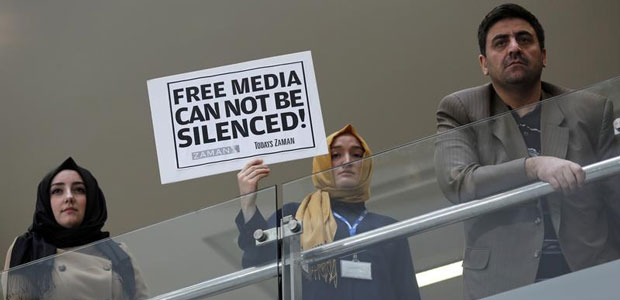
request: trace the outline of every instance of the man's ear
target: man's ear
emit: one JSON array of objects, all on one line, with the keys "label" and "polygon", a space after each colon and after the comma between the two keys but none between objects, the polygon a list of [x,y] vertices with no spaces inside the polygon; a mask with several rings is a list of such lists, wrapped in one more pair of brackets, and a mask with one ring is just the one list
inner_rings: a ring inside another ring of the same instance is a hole
[{"label": "man's ear", "polygon": [[547,66],[546,55],[546,49],[542,49],[542,63],[543,67],[546,67]]},{"label": "man's ear", "polygon": [[482,73],[486,76],[490,75],[489,74],[487,66],[487,61],[485,56],[481,54],[480,54],[478,58],[479,58],[479,62],[481,69]]}]

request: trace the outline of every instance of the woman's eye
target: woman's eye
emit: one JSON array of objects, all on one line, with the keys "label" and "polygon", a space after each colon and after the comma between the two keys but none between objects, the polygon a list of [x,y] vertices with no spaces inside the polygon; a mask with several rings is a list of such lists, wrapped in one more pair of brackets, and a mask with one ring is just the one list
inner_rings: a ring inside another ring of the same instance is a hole
[{"label": "woman's eye", "polygon": [[52,189],[50,192],[50,194],[60,194],[62,193],[62,189]]},{"label": "woman's eye", "polygon": [[74,192],[77,193],[83,194],[86,193],[86,189],[83,187],[79,187],[75,188]]}]

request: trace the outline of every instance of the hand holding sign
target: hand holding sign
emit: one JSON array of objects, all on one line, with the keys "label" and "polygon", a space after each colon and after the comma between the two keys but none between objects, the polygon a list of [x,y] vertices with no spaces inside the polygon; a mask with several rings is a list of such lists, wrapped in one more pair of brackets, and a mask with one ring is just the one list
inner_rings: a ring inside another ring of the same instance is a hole
[{"label": "hand holding sign", "polygon": [[257,190],[259,181],[270,174],[270,170],[268,166],[263,164],[263,159],[253,159],[245,165],[237,175],[239,190],[241,197],[241,207],[245,222],[247,223],[255,213],[256,209],[256,194],[254,194]]}]

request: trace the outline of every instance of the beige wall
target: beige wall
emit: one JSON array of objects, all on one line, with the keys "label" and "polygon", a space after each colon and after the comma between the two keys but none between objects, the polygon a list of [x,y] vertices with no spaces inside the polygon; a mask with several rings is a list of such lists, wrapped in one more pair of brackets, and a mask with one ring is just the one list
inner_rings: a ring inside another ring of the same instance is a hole
[{"label": "beige wall", "polygon": [[[0,112],[0,169],[0,253],[4,253],[15,236],[23,233],[31,222],[37,183],[44,174],[70,155],[95,174],[106,194],[110,216],[106,228],[116,235],[232,198],[236,195],[235,173],[231,173],[167,185],[160,184],[145,80],[157,77],[305,50],[313,53],[326,130],[330,132],[349,122],[354,123],[376,151],[434,134],[434,110],[441,97],[453,91],[486,82],[477,65],[476,28],[484,14],[501,1],[373,1],[288,1],[220,0],[198,1],[116,1],[3,1],[0,5],[0,86],[2,105]],[[543,75],[546,80],[570,87],[581,87],[620,74],[620,3],[616,0],[557,0],[553,1],[519,1],[539,17],[547,33],[548,66]],[[264,187],[308,174],[309,160],[273,165],[273,175],[264,182]]]}]

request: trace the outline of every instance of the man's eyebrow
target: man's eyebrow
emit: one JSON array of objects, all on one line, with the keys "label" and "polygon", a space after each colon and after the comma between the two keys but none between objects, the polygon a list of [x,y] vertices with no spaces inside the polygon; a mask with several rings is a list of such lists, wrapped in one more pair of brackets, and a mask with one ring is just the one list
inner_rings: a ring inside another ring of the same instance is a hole
[{"label": "man's eyebrow", "polygon": [[533,36],[534,35],[530,32],[525,30],[523,30],[518,32],[517,31],[516,36],[521,36],[525,35],[529,36]]},{"label": "man's eyebrow", "polygon": [[495,35],[492,39],[492,41],[508,38],[510,36],[507,34],[497,34],[499,35]]},{"label": "man's eyebrow", "polygon": [[[521,30],[516,33],[515,36],[522,36],[526,35],[528,36],[532,36],[534,35],[530,32],[526,30]],[[492,38],[492,41],[508,38],[509,36],[509,34],[498,34]]]}]

